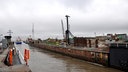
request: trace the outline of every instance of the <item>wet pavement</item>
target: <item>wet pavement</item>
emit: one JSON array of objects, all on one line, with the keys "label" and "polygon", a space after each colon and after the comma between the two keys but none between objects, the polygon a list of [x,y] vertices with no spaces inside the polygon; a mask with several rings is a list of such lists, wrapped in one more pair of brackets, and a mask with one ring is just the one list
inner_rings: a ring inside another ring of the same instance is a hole
[{"label": "wet pavement", "polygon": [[16,54],[14,54],[13,59],[13,65],[11,66],[4,65],[6,64],[4,62],[9,50],[10,49],[5,49],[3,53],[1,54],[0,55],[0,72],[31,72],[30,68],[26,65],[25,64],[21,64],[19,58],[20,57]]},{"label": "wet pavement", "polygon": [[60,54],[55,53],[47,51],[37,48],[29,46],[28,45],[23,43],[22,45],[16,45],[16,47],[18,47],[21,51],[22,55],[24,52],[24,50],[25,48],[30,49],[30,58],[29,63],[28,63],[30,68],[32,71],[33,72],[122,72],[122,71],[115,69],[102,66],[95,65],[82,60],[77,59],[66,56],[64,56]]},{"label": "wet pavement", "polygon": [[16,54],[14,55],[13,56],[13,65],[17,65],[21,64],[21,63],[17,54]]}]

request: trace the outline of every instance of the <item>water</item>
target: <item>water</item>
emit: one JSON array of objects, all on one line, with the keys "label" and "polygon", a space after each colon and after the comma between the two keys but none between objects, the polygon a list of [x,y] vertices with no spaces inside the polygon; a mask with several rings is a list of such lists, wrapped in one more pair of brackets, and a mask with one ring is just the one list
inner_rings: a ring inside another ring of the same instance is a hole
[{"label": "water", "polygon": [[34,72],[123,72],[121,71],[116,69],[100,66],[94,65],[85,61],[69,57],[65,56],[55,53],[47,51],[37,48],[29,46],[27,44],[24,44],[16,46],[18,47],[22,50],[20,51],[24,51],[24,48],[26,48],[30,50],[30,59],[28,64],[29,64],[30,69]]}]

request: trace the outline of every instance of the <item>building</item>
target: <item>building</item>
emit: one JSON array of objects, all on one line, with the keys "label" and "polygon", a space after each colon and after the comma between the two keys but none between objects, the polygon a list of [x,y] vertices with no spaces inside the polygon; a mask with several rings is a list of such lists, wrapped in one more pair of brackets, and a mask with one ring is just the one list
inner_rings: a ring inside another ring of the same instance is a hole
[{"label": "building", "polygon": [[127,34],[115,34],[116,37],[120,40],[125,40],[126,41],[128,39]]}]

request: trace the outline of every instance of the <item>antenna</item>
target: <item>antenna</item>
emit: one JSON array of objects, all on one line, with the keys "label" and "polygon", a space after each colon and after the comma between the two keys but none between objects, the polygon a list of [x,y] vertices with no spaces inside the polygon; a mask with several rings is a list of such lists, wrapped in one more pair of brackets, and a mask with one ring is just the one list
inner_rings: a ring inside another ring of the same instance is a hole
[{"label": "antenna", "polygon": [[62,30],[63,38],[65,38],[64,29],[63,20],[61,18]]}]

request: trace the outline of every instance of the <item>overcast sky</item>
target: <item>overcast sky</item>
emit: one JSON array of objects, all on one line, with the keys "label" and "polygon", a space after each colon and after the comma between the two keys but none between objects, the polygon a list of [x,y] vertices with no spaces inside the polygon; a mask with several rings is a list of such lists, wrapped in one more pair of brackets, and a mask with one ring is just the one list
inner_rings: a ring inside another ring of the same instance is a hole
[{"label": "overcast sky", "polygon": [[94,32],[96,32],[96,35],[101,35],[109,33],[128,33],[128,0],[0,0],[0,34],[8,35],[7,34],[7,33],[10,28],[13,32],[12,36],[23,36],[27,37],[32,34],[32,23],[34,23],[35,28],[35,37],[38,38],[47,38],[49,37],[54,38],[56,37],[61,38],[62,36],[62,31],[61,24],[60,20],[63,19],[65,28],[66,28],[66,22],[65,15],[69,15],[70,16],[69,20],[70,28],[71,32],[76,36],[84,36],[82,37],[90,36],[94,36]]}]

